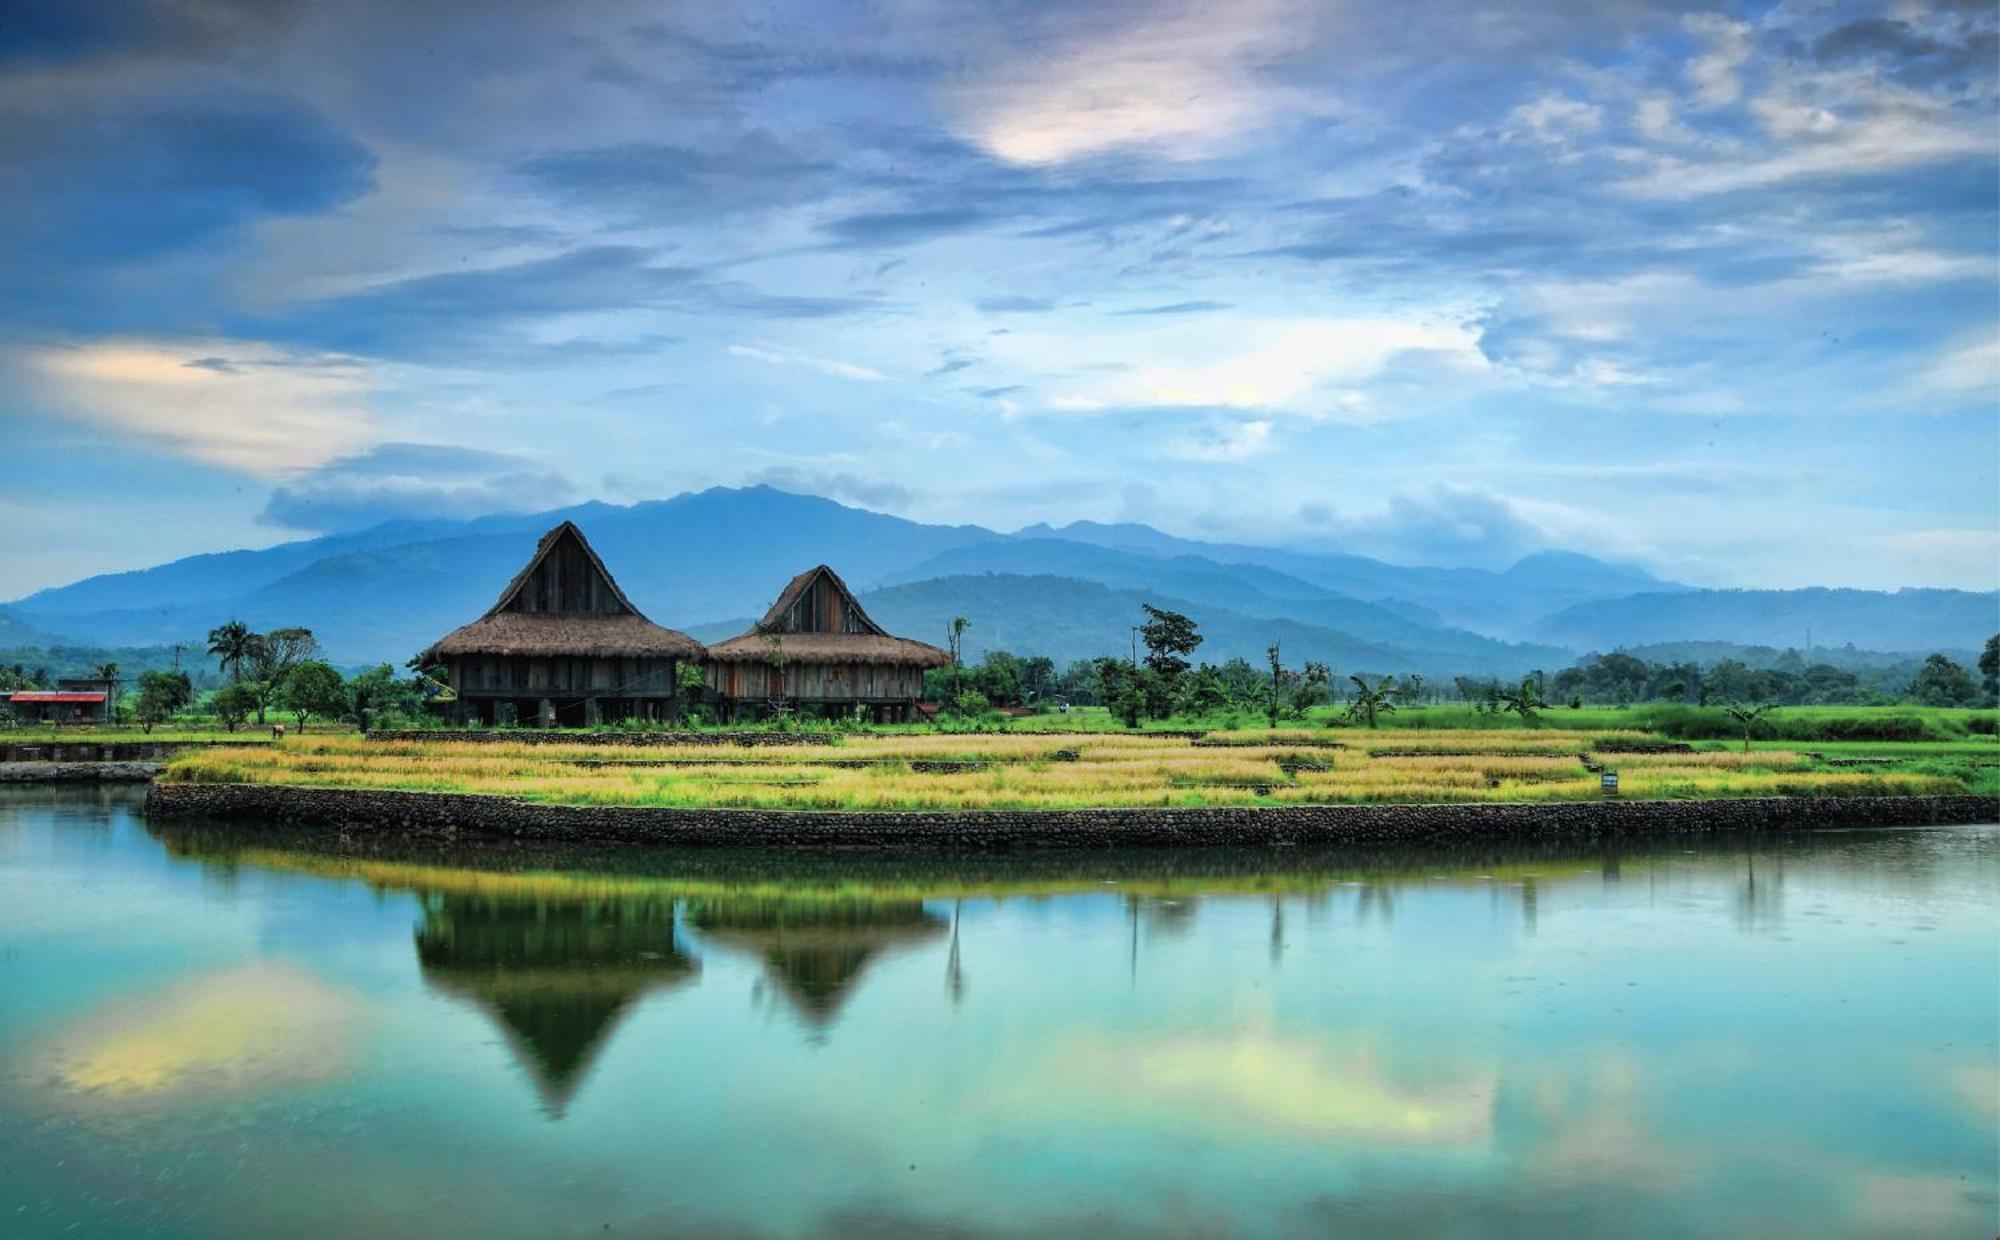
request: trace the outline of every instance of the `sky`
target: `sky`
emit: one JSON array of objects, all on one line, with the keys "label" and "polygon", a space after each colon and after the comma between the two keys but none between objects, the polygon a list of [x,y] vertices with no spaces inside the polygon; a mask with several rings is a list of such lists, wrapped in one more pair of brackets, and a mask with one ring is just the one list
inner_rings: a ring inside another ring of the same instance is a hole
[{"label": "sky", "polygon": [[202,551],[269,544],[406,516],[465,516],[764,483],[930,522],[1140,521],[1192,537],[1339,549],[1410,563],[1499,566],[1540,548],[1576,549],[1705,586],[2000,586],[2000,51],[1993,4],[1814,1],[1717,7],[1592,0],[1502,6],[1458,0],[756,4],[9,0],[0,53],[0,596]]}]

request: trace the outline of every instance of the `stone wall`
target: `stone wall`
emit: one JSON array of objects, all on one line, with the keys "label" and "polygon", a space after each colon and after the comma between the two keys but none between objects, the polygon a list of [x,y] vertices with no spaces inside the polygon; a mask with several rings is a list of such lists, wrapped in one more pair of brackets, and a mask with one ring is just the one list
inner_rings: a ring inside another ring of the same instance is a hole
[{"label": "stone wall", "polygon": [[1667,801],[1604,801],[1510,804],[1361,805],[1048,811],[866,812],[561,806],[479,795],[157,781],[147,795],[149,818],[231,820],[273,825],[325,827],[352,834],[384,832],[406,840],[496,836],[552,842],[621,842],[694,847],[840,847],[982,849],[994,848],[1455,843],[1474,840],[1584,840],[1851,827],[2000,821],[2000,797],[1775,798]]},{"label": "stone wall", "polygon": [[54,739],[45,741],[0,743],[0,763],[57,762],[124,762],[161,760],[185,749],[221,745],[252,745],[269,744],[268,733],[245,733],[243,740],[181,740],[171,741],[131,740]]},{"label": "stone wall", "polygon": [[821,732],[787,733],[756,731],[703,732],[681,731],[570,732],[523,729],[436,730],[378,730],[368,733],[368,740],[404,742],[474,742],[520,744],[561,744],[619,746],[799,746],[832,744],[833,734]]},{"label": "stone wall", "polygon": [[153,779],[163,767],[161,763],[138,761],[29,761],[25,762],[0,762],[0,784],[31,783],[125,782],[143,782]]}]

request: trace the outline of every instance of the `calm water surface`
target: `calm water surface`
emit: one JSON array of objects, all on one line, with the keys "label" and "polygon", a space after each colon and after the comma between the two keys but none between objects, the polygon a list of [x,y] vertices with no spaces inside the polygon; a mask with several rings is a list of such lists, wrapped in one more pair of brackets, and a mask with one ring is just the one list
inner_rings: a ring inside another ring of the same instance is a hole
[{"label": "calm water surface", "polygon": [[945,860],[601,855],[348,853],[262,834],[146,827],[131,793],[16,791],[0,796],[0,1235],[624,1235],[1993,1236],[2000,1118],[2000,829],[1863,831],[1719,846],[1451,855],[1151,854]]}]

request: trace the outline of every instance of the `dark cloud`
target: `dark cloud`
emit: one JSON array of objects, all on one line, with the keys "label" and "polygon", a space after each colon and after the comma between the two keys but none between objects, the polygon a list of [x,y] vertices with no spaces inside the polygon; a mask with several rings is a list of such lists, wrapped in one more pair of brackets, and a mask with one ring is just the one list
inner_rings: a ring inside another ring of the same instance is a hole
[{"label": "dark cloud", "polygon": [[294,482],[275,488],[258,519],[266,524],[323,532],[363,529],[390,520],[434,518],[464,519],[499,512],[534,511],[569,504],[581,497],[576,487],[560,474],[526,458],[501,453],[431,444],[389,443],[360,454],[335,460]]},{"label": "dark cloud", "polygon": [[[422,356],[453,349],[472,349],[487,359],[525,347],[517,331],[537,321],[564,314],[613,310],[663,309],[697,313],[732,312],[754,318],[808,319],[846,313],[866,304],[856,299],[766,293],[693,267],[655,263],[653,252],[640,247],[598,246],[500,267],[411,278],[359,293],[306,304],[273,323],[259,325],[321,348],[379,356]],[[631,347],[652,350],[666,338],[644,337]],[[581,352],[623,347],[583,341]]]},{"label": "dark cloud", "polygon": [[980,311],[991,314],[1000,313],[1042,313],[1055,309],[1057,304],[1053,299],[1009,295],[981,299],[975,305]]},{"label": "dark cloud", "polygon": [[204,87],[190,91],[80,100],[61,91],[44,97],[20,93],[0,101],[0,220],[9,236],[9,265],[38,272],[59,265],[67,273],[80,263],[112,263],[152,257],[212,242],[222,234],[266,216],[311,214],[348,202],[370,188],[375,161],[369,150],[302,104],[281,94]]},{"label": "dark cloud", "polygon": [[951,208],[854,214],[831,220],[822,226],[822,231],[836,247],[864,249],[911,245],[993,224],[997,218],[992,212],[969,208]]},{"label": "dark cloud", "polygon": [[1025,385],[1015,384],[978,389],[973,394],[984,399],[1000,399],[1026,390]]},{"label": "dark cloud", "polygon": [[712,214],[808,201],[829,193],[837,183],[833,162],[804,155],[765,131],[738,135],[724,147],[712,150],[680,145],[638,144],[570,150],[542,155],[516,165],[516,172],[541,190],[580,204],[640,213],[650,220],[693,212]]},{"label": "dark cloud", "polygon": [[1115,316],[1166,316],[1227,310],[1233,308],[1231,303],[1208,300],[1189,300],[1165,304],[1132,308],[1109,312]]}]

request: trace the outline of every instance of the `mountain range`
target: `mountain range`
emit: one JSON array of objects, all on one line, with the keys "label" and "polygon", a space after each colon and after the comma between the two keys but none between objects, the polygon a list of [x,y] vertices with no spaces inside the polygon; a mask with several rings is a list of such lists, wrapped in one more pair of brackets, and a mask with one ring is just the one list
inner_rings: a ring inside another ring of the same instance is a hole
[{"label": "mountain range", "polygon": [[926,524],[766,487],[720,488],[627,506],[593,503],[533,514],[397,523],[258,549],[203,555],[36,592],[0,608],[0,640],[0,645],[82,644],[136,646],[200,641],[210,627],[235,617],[258,629],[298,623],[312,628],[336,662],[398,662],[486,609],[548,527],[565,518],[578,522],[636,603],[654,619],[709,641],[744,631],[794,573],[821,562],[833,565],[890,630],[939,643],[952,616],[968,617],[967,656],[1001,648],[1065,660],[1125,650],[1145,602],[1190,614],[1203,626],[1202,659],[1261,658],[1275,639],[1289,664],[1317,658],[1345,671],[1502,675],[1562,665],[1583,651],[1646,642],[1709,640],[1796,645],[1806,640],[1884,650],[1975,649],[1996,626],[2000,595],[1950,591],[1706,591],[1571,552],[1539,552],[1503,570],[1400,566],[1353,554],[1185,540],[1142,525],[1083,522],[1000,532],[977,526]]}]

